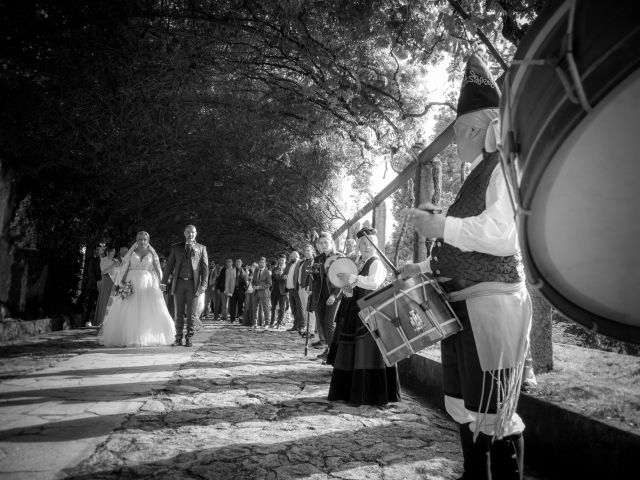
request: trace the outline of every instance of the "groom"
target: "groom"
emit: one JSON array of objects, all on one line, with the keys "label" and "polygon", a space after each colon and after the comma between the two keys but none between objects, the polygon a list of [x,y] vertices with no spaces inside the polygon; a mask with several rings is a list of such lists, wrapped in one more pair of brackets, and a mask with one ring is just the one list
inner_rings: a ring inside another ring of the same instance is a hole
[{"label": "groom", "polygon": [[194,325],[198,311],[198,297],[207,289],[208,273],[208,260],[206,247],[195,241],[197,233],[195,226],[189,225],[185,227],[184,234],[186,242],[173,245],[163,276],[162,286],[166,289],[166,283],[170,275],[172,276],[171,294],[174,295],[174,303],[176,334],[175,342],[171,346],[182,346],[182,340],[185,316],[187,320],[187,326],[185,340],[185,346],[192,346],[191,339],[194,333]]}]

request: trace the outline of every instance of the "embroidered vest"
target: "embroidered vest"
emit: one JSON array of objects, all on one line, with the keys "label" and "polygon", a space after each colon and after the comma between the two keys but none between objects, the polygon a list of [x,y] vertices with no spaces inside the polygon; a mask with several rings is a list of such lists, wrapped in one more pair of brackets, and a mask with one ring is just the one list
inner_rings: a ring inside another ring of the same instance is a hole
[{"label": "embroidered vest", "polygon": [[[353,295],[352,299],[353,304],[357,304],[357,300],[365,296],[373,291],[356,286],[353,289]],[[372,256],[366,261],[360,270],[358,274],[365,277],[369,275],[369,271],[370,267],[373,263],[377,257]]]},{"label": "embroidered vest", "polygon": [[[447,244],[441,238],[436,241],[432,252],[431,265],[433,273],[437,276],[455,278],[478,282],[485,282],[489,281],[509,283],[517,283],[524,279],[522,266],[519,255],[503,256],[496,256],[479,252],[464,252],[457,248]],[[478,215],[486,209],[486,193],[492,173],[499,160],[498,152],[487,154],[483,152],[484,158],[474,169],[467,178],[461,188],[453,205],[449,208],[447,216],[465,218]]]}]

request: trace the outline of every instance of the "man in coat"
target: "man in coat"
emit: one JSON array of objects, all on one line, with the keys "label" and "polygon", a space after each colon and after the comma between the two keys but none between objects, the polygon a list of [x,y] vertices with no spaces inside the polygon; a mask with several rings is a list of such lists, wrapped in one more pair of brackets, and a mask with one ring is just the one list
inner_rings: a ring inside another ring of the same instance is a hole
[{"label": "man in coat", "polygon": [[229,300],[229,306],[230,322],[232,323],[237,319],[238,323],[242,323],[242,319],[245,297],[247,286],[247,274],[243,268],[242,259],[236,259],[234,268],[236,272],[235,279],[235,286],[232,297]]},{"label": "man in coat", "polygon": [[300,286],[299,281],[299,269],[303,262],[300,259],[297,251],[292,251],[289,257],[289,262],[285,270],[285,274],[286,288],[289,296],[291,312],[294,318],[293,326],[288,330],[300,332],[304,329],[304,318],[303,309],[298,291]]},{"label": "man in coat", "polygon": [[171,275],[172,279],[171,292],[174,297],[174,305],[176,336],[173,346],[182,345],[183,333],[186,319],[185,346],[190,347],[192,343],[191,339],[194,333],[194,326],[196,322],[198,313],[198,297],[203,294],[207,287],[209,269],[207,251],[205,246],[196,242],[197,231],[195,226],[189,225],[184,229],[185,243],[180,243],[173,246],[163,276],[162,284],[165,289],[167,280]]},{"label": "man in coat", "polygon": [[272,284],[272,277],[271,272],[267,269],[265,257],[260,257],[258,264],[258,268],[254,270],[254,275],[252,280],[253,290],[254,288],[255,304],[257,309],[257,313],[254,317],[254,327],[256,324],[261,327],[266,326],[270,323],[270,291]]}]

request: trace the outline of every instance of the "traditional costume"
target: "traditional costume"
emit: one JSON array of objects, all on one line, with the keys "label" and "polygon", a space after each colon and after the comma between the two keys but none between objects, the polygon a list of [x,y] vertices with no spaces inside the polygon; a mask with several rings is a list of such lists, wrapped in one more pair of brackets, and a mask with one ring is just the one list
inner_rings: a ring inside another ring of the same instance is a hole
[{"label": "traditional costume", "polygon": [[[358,315],[360,309],[357,302],[366,295],[378,289],[386,279],[386,270],[381,260],[374,255],[369,258],[360,265],[359,274],[350,280],[355,283],[352,296],[343,298],[343,305],[339,311],[341,316],[333,371],[328,396],[328,400],[342,400],[354,405],[368,404],[373,405],[383,405],[401,400],[399,378],[396,366],[387,367],[375,341]],[[358,234],[358,239],[365,234],[372,234],[371,229],[362,229]]]},{"label": "traditional costume", "polygon": [[515,221],[503,173],[500,168],[496,142],[499,138],[496,109],[499,105],[499,90],[487,67],[478,55],[474,53],[468,62],[461,89],[456,122],[468,132],[487,131],[484,149],[471,165],[471,171],[447,213],[443,238],[437,239],[429,260],[420,264],[422,272],[431,271],[448,294],[451,305],[463,325],[463,331],[441,342],[444,393],[447,412],[459,423],[464,460],[464,479],[522,479],[524,423],[515,412],[519,395],[523,368],[528,346],[532,312],[531,303],[524,281],[524,274],[519,254]]}]

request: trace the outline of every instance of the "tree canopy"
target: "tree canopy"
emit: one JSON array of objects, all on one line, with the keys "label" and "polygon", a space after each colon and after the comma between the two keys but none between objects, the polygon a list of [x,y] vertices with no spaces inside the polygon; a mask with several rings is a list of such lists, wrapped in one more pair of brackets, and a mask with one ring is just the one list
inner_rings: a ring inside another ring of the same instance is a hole
[{"label": "tree canopy", "polygon": [[313,231],[329,228],[333,220],[343,218],[336,198],[343,178],[353,178],[358,191],[366,198],[373,158],[383,158],[421,137],[421,119],[439,104],[454,106],[452,99],[426,98],[430,67],[451,54],[452,79],[476,40],[469,28],[472,23],[487,32],[506,58],[542,6],[542,1],[511,0],[459,3],[472,17],[464,22],[446,1],[248,0],[60,0],[11,2],[0,5],[3,33],[0,75],[3,109],[0,138],[2,175],[10,175],[12,194],[7,203],[9,246],[42,252],[45,257],[61,251],[75,259],[81,247],[101,239],[124,245],[133,241],[135,230],[146,229],[160,252],[181,238],[183,225],[194,223],[215,257],[268,255],[299,246],[310,239]]}]

